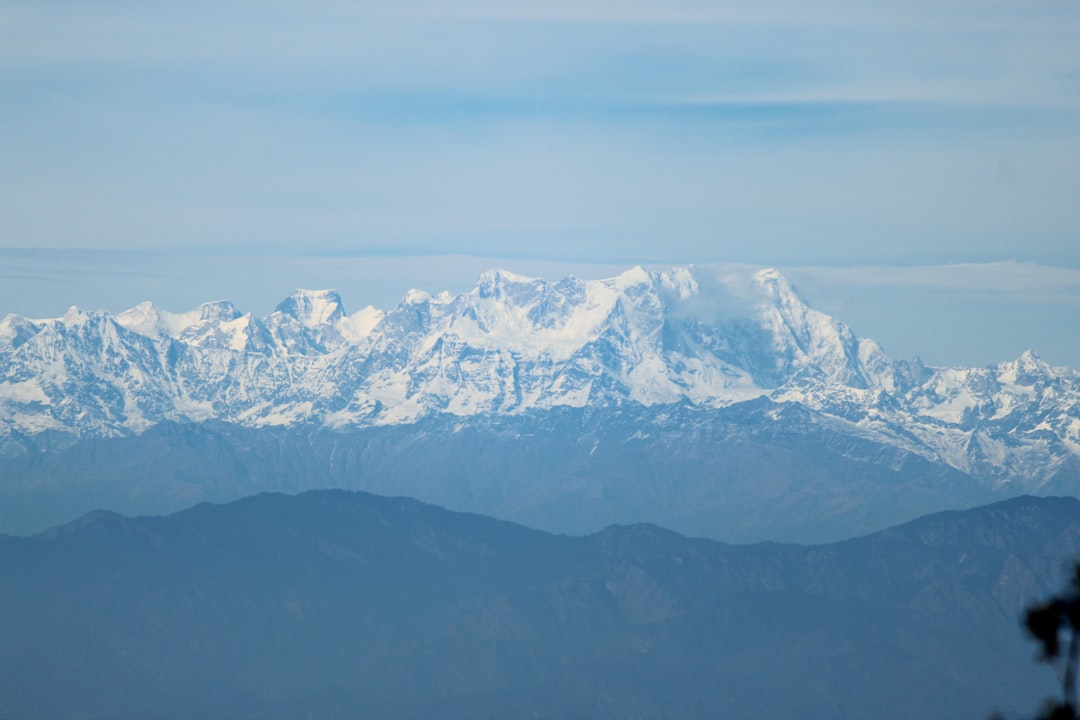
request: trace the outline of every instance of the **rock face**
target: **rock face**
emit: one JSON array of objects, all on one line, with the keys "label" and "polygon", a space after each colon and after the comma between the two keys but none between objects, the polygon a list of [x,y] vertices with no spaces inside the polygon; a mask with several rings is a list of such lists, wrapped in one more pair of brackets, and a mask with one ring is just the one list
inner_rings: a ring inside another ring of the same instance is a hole
[{"label": "rock face", "polygon": [[134,518],[99,512],[32,538],[0,537],[0,706],[6,718],[218,717],[543,718],[985,718],[995,709],[1014,717],[1027,714],[1055,687],[1052,670],[1035,664],[1017,621],[1024,607],[1060,589],[1070,557],[1080,551],[1080,502],[1070,498],[1020,498],[963,512],[941,513],[856,540],[811,547],[773,544],[735,546],[687,538],[651,525],[616,526],[587,537],[554,536],[477,515],[453,513],[412,500],[321,490],[295,496],[261,495],[223,506],[201,505],[171,516]]},{"label": "rock face", "polygon": [[[874,341],[859,338],[841,321],[809,308],[779,272],[735,267],[688,267],[653,273],[636,267],[613,279],[585,281],[570,277],[554,283],[501,271],[485,272],[472,292],[456,296],[412,291],[388,312],[368,307],[349,316],[335,291],[296,291],[263,320],[220,300],[177,315],[145,303],[118,315],[73,309],[60,319],[33,321],[10,315],[0,323],[0,453],[11,465],[2,493],[42,484],[42,464],[25,471],[26,459],[80,442],[136,437],[162,424],[209,423],[312,433],[321,428],[365,439],[379,428],[398,428],[395,438],[420,437],[426,428],[469,428],[479,434],[528,436],[556,431],[561,419],[571,418],[561,432],[594,439],[601,446],[628,445],[720,426],[726,438],[742,432],[767,445],[778,437],[811,439],[823,451],[896,474],[890,481],[898,490],[913,479],[901,471],[916,462],[937,468],[921,478],[950,477],[938,489],[964,486],[939,507],[958,506],[978,493],[1075,492],[1080,488],[1080,375],[1070,369],[1052,368],[1033,354],[985,368],[934,368],[889,358]],[[739,416],[754,419],[750,431],[736,427]],[[657,446],[679,458],[678,442]],[[512,464],[501,469],[504,478],[522,472]],[[436,491],[420,496],[441,501]]]}]

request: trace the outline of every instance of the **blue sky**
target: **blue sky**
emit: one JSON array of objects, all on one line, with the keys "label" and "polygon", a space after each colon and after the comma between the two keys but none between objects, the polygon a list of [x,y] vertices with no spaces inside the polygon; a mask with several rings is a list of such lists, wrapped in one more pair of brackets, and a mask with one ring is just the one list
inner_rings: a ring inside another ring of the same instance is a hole
[{"label": "blue sky", "polygon": [[[440,2],[8,2],[0,8],[0,311],[55,315],[71,304],[113,308],[148,297],[176,310],[213,297],[230,297],[262,313],[293,286],[338,286],[352,306],[388,303],[407,287],[465,288],[482,265],[598,276],[635,263],[740,262],[784,267],[811,300],[902,356],[917,353],[939,362],[989,362],[1034,345],[1052,361],[1080,366],[1080,334],[1069,321],[1080,307],[1080,138],[1080,1],[898,2]],[[1019,326],[1005,333],[990,318],[997,312]]]}]

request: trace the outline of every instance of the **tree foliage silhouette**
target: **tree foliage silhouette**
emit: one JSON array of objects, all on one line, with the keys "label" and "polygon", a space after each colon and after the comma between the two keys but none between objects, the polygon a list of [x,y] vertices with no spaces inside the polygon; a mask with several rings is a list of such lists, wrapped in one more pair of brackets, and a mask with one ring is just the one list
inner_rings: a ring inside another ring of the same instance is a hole
[{"label": "tree foliage silhouette", "polygon": [[1060,700],[1049,700],[1039,716],[1040,720],[1080,720],[1077,711],[1077,666],[1080,653],[1080,561],[1074,566],[1072,581],[1065,591],[1041,604],[1029,607],[1026,612],[1024,622],[1026,629],[1040,645],[1041,654],[1040,659],[1045,662],[1055,664],[1064,663],[1061,671],[1062,693]]}]

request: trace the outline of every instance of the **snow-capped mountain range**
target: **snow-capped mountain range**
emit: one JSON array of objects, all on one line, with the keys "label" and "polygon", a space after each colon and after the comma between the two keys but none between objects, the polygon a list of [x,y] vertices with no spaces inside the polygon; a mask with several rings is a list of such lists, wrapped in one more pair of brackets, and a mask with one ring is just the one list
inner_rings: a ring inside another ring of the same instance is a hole
[{"label": "snow-capped mountain range", "polygon": [[105,437],[138,434],[159,423],[216,420],[250,427],[316,425],[337,430],[412,423],[433,415],[479,418],[541,412],[559,408],[663,407],[675,404],[718,409],[765,397],[779,409],[797,403],[846,433],[896,447],[972,475],[989,488],[1011,483],[1036,491],[1063,465],[1080,461],[1080,373],[1050,366],[1029,350],[1017,359],[982,368],[929,368],[916,361],[894,361],[872,340],[857,337],[843,322],[809,307],[775,269],[697,266],[651,272],[636,267],[610,279],[545,281],[496,270],[483,273],[473,291],[457,296],[411,291],[390,311],[368,307],[348,315],[337,292],[297,290],[262,319],[221,300],[173,314],[146,302],[116,315],[73,308],[60,318],[36,321],[10,314],[0,322],[0,445],[8,455],[19,453],[38,436]]}]

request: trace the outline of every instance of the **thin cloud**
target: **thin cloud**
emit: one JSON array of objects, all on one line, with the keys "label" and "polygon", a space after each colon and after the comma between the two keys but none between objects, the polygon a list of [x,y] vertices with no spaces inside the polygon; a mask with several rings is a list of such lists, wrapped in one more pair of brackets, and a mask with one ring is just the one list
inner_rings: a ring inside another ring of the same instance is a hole
[{"label": "thin cloud", "polygon": [[862,266],[840,267],[809,266],[785,268],[787,272],[814,276],[818,282],[844,284],[849,286],[929,288],[959,292],[974,291],[999,294],[1007,293],[1034,300],[1064,302],[1072,304],[1080,303],[1080,269],[1010,261],[986,263],[961,263],[926,266]]},{"label": "thin cloud", "polygon": [[1005,260],[1080,266],[1075,190],[1080,184],[1079,4],[1062,2],[768,3],[735,2],[349,3],[55,2],[12,1],[5,6],[0,40],[0,244],[15,247],[145,248],[194,253],[220,247],[240,257],[303,250],[318,254],[470,255],[603,263],[738,262],[774,265],[924,265]]}]

